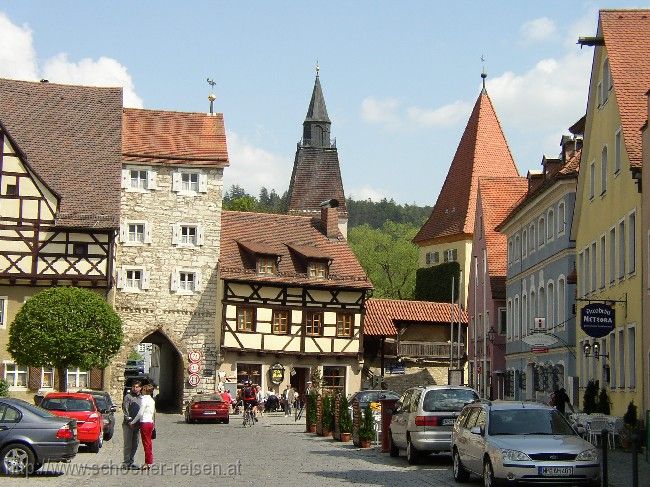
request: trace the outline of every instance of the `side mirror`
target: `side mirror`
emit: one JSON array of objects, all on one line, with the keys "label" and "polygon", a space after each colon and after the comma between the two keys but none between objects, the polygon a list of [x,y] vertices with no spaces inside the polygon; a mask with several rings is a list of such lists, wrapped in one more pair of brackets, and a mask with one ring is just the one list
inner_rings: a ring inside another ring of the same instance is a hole
[{"label": "side mirror", "polygon": [[109,410],[109,411],[114,413],[115,412],[117,411],[117,407],[114,405],[112,405]]},{"label": "side mirror", "polygon": [[483,436],[484,432],[484,431],[483,427],[477,426],[470,428],[470,433],[478,435]]}]

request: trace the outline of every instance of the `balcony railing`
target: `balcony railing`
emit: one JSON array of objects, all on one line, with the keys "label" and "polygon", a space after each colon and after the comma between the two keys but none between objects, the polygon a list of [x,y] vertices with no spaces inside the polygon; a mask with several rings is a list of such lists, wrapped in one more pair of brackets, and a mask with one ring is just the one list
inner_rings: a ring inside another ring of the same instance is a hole
[{"label": "balcony railing", "polygon": [[[385,354],[388,356],[395,356],[419,358],[444,359],[449,359],[451,351],[452,344],[447,342],[427,342],[405,341],[398,342],[385,342]],[[454,349],[453,355],[455,360],[459,355],[459,351],[462,358],[465,353],[465,344],[453,343]]]}]

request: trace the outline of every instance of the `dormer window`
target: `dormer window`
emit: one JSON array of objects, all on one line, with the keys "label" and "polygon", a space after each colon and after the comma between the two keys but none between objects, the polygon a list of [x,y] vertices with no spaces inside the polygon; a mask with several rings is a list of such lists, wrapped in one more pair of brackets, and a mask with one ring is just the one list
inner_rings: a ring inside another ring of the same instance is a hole
[{"label": "dormer window", "polygon": [[311,261],[308,265],[308,274],[309,278],[316,279],[327,279],[328,275],[328,267],[326,262],[318,261]]},{"label": "dormer window", "polygon": [[257,260],[257,273],[264,275],[272,275],[276,274],[277,263],[275,257],[267,256],[260,256]]}]

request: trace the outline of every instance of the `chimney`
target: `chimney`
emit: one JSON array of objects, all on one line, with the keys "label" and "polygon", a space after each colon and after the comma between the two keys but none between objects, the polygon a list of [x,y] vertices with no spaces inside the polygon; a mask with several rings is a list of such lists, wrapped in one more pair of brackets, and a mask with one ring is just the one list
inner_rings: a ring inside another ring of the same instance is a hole
[{"label": "chimney", "polygon": [[528,183],[528,194],[533,193],[544,181],[544,173],[540,170],[529,170],[527,175]]},{"label": "chimney", "polygon": [[339,236],[338,217],[338,210],[339,202],[335,199],[331,199],[320,203],[321,211],[321,218],[324,228],[326,237],[330,239],[335,239]]}]

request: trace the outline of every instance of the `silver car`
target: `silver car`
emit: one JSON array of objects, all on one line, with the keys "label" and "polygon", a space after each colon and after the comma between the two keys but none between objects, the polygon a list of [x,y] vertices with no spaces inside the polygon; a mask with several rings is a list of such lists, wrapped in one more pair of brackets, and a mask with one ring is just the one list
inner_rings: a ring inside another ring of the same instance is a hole
[{"label": "silver car", "polygon": [[453,470],[456,482],[466,482],[472,473],[481,476],[485,487],[504,484],[527,483],[552,484],[565,486],[581,484],[600,486],[600,473],[599,454],[592,444],[581,438],[558,411],[549,406],[537,403],[506,401],[494,401],[469,405],[464,409],[453,427],[452,440]]},{"label": "silver car", "polygon": [[461,386],[436,385],[416,387],[406,390],[398,402],[392,416],[389,433],[390,451],[391,456],[399,456],[400,449],[406,449],[407,460],[411,464],[416,464],[423,454],[446,452],[451,451],[451,436],[452,428],[463,407],[469,403],[480,400],[478,395],[472,388]]}]

